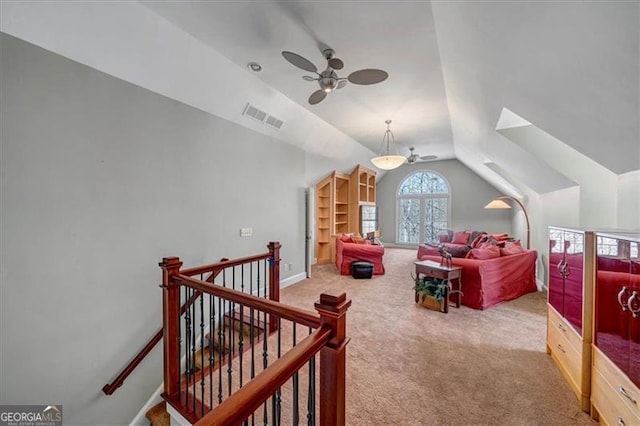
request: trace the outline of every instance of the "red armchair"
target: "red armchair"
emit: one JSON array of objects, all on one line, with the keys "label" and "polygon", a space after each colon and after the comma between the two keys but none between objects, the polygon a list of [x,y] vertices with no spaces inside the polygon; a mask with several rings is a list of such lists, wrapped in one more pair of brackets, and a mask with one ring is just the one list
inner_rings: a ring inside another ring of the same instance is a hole
[{"label": "red armchair", "polygon": [[335,259],[336,265],[341,275],[351,275],[351,263],[360,260],[369,262],[374,265],[373,270],[373,275],[383,275],[385,271],[383,263],[384,247],[381,245],[374,245],[368,240],[364,240],[361,238],[357,238],[344,234],[336,238],[336,254]]}]

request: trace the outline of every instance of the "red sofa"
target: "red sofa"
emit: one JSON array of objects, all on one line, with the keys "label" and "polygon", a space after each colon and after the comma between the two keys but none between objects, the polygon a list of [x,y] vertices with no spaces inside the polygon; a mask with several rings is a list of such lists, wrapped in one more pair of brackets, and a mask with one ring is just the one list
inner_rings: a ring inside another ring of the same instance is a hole
[{"label": "red sofa", "polygon": [[[474,309],[485,309],[501,302],[515,299],[525,294],[537,291],[535,276],[535,265],[538,253],[534,250],[525,250],[521,253],[484,260],[463,258],[452,258],[452,265],[463,267],[462,276],[462,304]],[[423,260],[441,261],[441,256],[423,255],[419,252],[418,259]]]},{"label": "red sofa", "polygon": [[360,260],[369,262],[373,264],[373,275],[383,275],[385,271],[383,263],[384,245],[373,245],[370,241],[344,234],[336,239],[336,254],[335,259],[336,265],[341,275],[351,275],[351,263]]}]

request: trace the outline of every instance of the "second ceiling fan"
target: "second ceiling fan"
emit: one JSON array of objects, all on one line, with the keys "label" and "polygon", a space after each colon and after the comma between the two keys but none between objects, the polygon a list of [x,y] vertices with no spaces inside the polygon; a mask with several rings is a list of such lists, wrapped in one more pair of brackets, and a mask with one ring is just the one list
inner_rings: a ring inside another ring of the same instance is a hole
[{"label": "second ceiling fan", "polygon": [[339,78],[335,70],[341,70],[344,66],[343,61],[336,57],[333,49],[324,49],[323,55],[327,61],[327,68],[321,72],[318,72],[318,68],[310,61],[303,57],[295,53],[287,51],[282,52],[283,57],[289,62],[295,66],[317,75],[316,77],[303,75],[303,79],[307,81],[317,81],[320,88],[311,94],[308,101],[312,106],[324,100],[327,94],[337,89],[343,88],[347,82],[360,85],[368,85],[380,83],[388,78],[388,73],[379,69],[364,69],[352,72],[345,78]]}]

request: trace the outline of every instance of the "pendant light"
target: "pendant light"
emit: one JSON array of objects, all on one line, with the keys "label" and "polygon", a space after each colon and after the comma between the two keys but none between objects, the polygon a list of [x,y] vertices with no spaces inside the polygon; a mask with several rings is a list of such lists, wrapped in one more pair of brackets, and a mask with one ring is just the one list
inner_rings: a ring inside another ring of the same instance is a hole
[{"label": "pendant light", "polygon": [[406,156],[398,155],[396,142],[393,134],[390,129],[391,120],[386,120],[387,129],[383,137],[381,148],[380,155],[371,159],[371,161],[374,165],[376,167],[383,170],[390,170],[400,167],[406,160]]}]

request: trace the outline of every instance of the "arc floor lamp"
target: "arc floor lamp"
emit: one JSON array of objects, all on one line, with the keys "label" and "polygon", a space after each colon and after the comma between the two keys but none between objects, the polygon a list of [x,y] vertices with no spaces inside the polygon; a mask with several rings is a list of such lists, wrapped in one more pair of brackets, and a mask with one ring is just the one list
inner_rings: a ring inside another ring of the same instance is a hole
[{"label": "arc floor lamp", "polygon": [[526,248],[530,250],[530,224],[527,211],[521,201],[516,198],[509,196],[501,196],[494,199],[490,202],[483,208],[488,209],[512,209],[511,205],[504,200],[509,200],[514,202],[519,205],[523,212],[525,217],[527,230],[526,243]]}]

